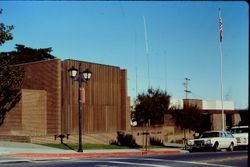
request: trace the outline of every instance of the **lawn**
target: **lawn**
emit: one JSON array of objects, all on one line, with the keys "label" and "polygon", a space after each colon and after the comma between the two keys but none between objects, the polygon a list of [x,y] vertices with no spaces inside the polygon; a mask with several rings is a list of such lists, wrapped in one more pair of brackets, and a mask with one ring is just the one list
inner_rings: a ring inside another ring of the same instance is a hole
[{"label": "lawn", "polygon": [[[123,146],[111,145],[97,144],[93,144],[85,143],[87,144],[83,144],[83,149],[91,150],[92,149],[129,149],[129,147]],[[78,150],[78,144],[75,144],[72,143],[68,144],[39,144],[42,145],[50,147],[62,149],[69,150]]]},{"label": "lawn", "polygon": [[[83,144],[83,150],[87,150],[100,149],[136,149],[136,148],[133,148],[125,146],[111,145],[97,144],[93,144],[85,143],[87,144]],[[74,144],[70,143],[71,144],[39,144],[42,145],[47,146],[49,147],[62,149],[69,150],[78,150],[78,144]],[[148,146],[149,150],[151,148],[165,148],[162,146]],[[137,147],[138,150],[138,148],[142,148],[141,147]]]}]

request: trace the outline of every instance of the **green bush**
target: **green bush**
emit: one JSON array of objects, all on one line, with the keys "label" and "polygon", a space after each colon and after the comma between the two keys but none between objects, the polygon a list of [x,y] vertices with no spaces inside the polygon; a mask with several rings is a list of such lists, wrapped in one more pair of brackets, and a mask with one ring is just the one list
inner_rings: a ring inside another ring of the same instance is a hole
[{"label": "green bush", "polygon": [[150,139],[150,145],[163,146],[164,146],[163,141],[161,139],[151,138]]},{"label": "green bush", "polygon": [[140,147],[136,142],[134,138],[131,134],[125,134],[124,132],[118,131],[117,134],[117,141],[111,141],[111,143],[109,144],[113,145],[126,146],[131,148],[135,148]]}]

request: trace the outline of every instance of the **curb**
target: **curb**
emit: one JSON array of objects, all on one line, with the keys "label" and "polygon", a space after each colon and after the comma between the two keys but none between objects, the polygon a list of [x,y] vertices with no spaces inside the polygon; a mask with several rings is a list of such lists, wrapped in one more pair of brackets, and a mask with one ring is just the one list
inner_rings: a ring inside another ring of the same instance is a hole
[{"label": "curb", "polygon": [[182,152],[179,150],[168,150],[164,151],[143,151],[125,152],[106,152],[88,153],[22,153],[8,154],[7,156],[11,157],[28,158],[38,158],[55,159],[76,158],[92,158],[105,157],[109,157],[128,156],[135,156],[142,155],[140,156],[147,155],[151,155],[170,154],[179,154]]},{"label": "curb", "polygon": [[7,164],[20,163],[28,163],[31,161],[29,160],[0,160],[0,164]]}]

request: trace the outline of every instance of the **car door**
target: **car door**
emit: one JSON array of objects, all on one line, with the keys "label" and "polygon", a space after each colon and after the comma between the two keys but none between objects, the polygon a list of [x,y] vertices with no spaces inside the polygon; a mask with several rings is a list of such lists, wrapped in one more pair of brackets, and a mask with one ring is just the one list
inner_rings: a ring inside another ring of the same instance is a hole
[{"label": "car door", "polygon": [[233,136],[228,132],[224,132],[225,136],[225,148],[228,148],[230,146]]},{"label": "car door", "polygon": [[225,132],[227,133],[227,137],[229,141],[229,146],[233,140],[234,143],[234,146],[238,145],[237,144],[235,137],[233,136],[231,132]]},{"label": "car door", "polygon": [[224,132],[220,132],[220,136],[221,140],[220,138],[221,142],[220,145],[221,143],[221,148],[227,148],[229,142],[229,138],[228,138],[226,133]]}]

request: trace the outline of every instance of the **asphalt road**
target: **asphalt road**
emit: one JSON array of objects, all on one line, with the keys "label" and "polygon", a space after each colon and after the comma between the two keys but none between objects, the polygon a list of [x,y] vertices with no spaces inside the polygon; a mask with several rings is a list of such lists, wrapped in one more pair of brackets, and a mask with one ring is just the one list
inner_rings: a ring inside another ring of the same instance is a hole
[{"label": "asphalt road", "polygon": [[14,163],[0,164],[1,167],[14,167],[12,166],[21,167],[65,167],[63,166],[72,167],[83,167],[81,166],[88,167],[139,167],[137,166],[146,167],[194,167],[192,166],[199,167],[209,167],[213,166],[220,167],[248,167],[248,151],[235,151],[233,152],[202,152],[190,153],[171,155],[163,155],[145,156],[123,157],[118,158],[118,157],[103,158],[81,159],[59,160],[47,161],[46,160],[40,161],[33,161]]}]

